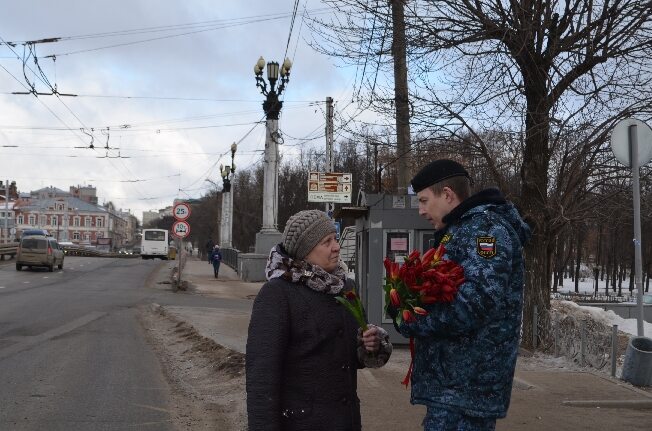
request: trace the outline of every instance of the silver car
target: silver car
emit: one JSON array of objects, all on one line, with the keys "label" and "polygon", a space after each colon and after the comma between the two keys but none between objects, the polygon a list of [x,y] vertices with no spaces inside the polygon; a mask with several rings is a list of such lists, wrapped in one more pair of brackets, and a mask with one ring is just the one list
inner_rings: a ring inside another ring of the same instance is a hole
[{"label": "silver car", "polygon": [[59,270],[63,268],[65,254],[57,242],[55,238],[49,237],[42,235],[33,235],[23,237],[20,242],[18,249],[16,261],[16,270],[20,271],[23,266],[31,267],[47,267],[51,273],[54,269],[55,264]]}]

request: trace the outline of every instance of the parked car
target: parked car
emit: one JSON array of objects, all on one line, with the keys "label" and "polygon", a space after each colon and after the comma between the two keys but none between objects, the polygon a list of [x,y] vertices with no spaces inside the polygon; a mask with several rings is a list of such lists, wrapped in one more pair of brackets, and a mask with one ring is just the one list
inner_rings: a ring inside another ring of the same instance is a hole
[{"label": "parked car", "polygon": [[64,259],[65,256],[61,246],[57,242],[55,238],[42,235],[30,235],[21,238],[16,257],[16,270],[20,271],[24,265],[31,269],[33,267],[47,267],[51,273],[54,269],[55,264],[59,269],[63,269]]}]

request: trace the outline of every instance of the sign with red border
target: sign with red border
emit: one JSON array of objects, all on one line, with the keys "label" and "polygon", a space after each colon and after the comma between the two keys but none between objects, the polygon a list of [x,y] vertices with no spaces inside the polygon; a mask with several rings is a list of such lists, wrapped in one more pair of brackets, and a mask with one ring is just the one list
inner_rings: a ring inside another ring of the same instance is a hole
[{"label": "sign with red border", "polygon": [[177,204],[173,207],[173,215],[176,220],[181,221],[188,219],[191,213],[190,205],[182,202]]},{"label": "sign with red border", "polygon": [[184,221],[177,221],[173,224],[172,229],[172,234],[177,237],[181,239],[185,238],[186,237],[190,234],[190,226],[188,222]]}]

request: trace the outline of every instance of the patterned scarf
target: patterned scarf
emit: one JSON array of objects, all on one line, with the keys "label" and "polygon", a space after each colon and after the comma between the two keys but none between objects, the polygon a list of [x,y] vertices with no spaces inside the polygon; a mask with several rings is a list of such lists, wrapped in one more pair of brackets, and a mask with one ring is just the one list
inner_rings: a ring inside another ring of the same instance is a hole
[{"label": "patterned scarf", "polygon": [[266,267],[266,277],[268,281],[275,278],[281,278],[290,282],[304,285],[315,291],[336,295],[341,292],[345,284],[346,275],[342,267],[338,266],[331,274],[327,272],[319,266],[311,264],[302,260],[297,260],[293,259],[283,252],[278,244],[271,250]]}]

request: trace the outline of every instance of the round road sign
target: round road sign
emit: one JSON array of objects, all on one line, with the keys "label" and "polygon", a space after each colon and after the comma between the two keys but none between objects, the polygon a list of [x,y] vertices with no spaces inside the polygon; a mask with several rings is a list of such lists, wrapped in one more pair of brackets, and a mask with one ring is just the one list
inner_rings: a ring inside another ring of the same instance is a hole
[{"label": "round road sign", "polygon": [[611,139],[611,147],[615,157],[618,161],[627,166],[631,166],[629,139],[629,127],[636,124],[636,129],[638,156],[638,167],[645,165],[652,159],[652,129],[645,123],[636,119],[626,119],[621,121],[617,124],[612,132]]},{"label": "round road sign", "polygon": [[178,221],[173,224],[172,229],[172,234],[179,238],[183,239],[183,238],[187,237],[190,233],[190,226],[187,222],[183,221]]},{"label": "round road sign", "polygon": [[190,205],[186,203],[179,203],[174,206],[173,211],[173,215],[175,219],[181,221],[185,220],[189,217],[191,212],[190,207]]}]

